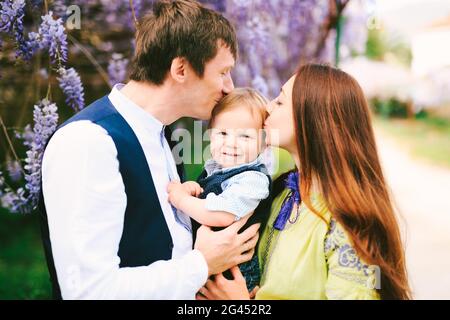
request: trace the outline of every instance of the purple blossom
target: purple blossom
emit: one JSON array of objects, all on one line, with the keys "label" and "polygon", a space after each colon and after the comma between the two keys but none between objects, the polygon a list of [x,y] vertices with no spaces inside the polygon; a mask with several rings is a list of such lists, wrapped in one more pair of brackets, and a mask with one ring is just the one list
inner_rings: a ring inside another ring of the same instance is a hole
[{"label": "purple blossom", "polygon": [[318,57],[321,63],[328,63],[333,64],[335,61],[335,54],[336,50],[335,48],[336,38],[337,34],[335,29],[331,29],[329,34],[327,38],[323,49]]},{"label": "purple blossom", "polygon": [[206,0],[202,2],[209,6],[216,11],[217,11],[222,13],[226,11],[226,0]]},{"label": "purple blossom", "polygon": [[11,33],[17,26],[19,23],[20,25],[23,23],[25,0],[7,0],[0,3],[0,31],[7,33]]},{"label": "purple blossom", "polygon": [[16,191],[6,188],[3,194],[0,191],[0,205],[5,208],[6,208],[12,213],[30,213],[31,209],[24,189],[20,188]]},{"label": "purple blossom", "polygon": [[57,128],[58,116],[56,104],[52,103],[46,99],[43,99],[39,104],[34,106],[33,119],[34,119],[33,134],[33,140],[29,149],[26,154],[27,156],[25,160],[26,165],[24,167],[26,173],[25,176],[26,184],[25,186],[29,193],[27,200],[31,207],[34,208],[37,204],[40,189],[41,177],[41,164],[43,155],[47,141]]},{"label": "purple blossom", "polygon": [[0,206],[7,209],[12,213],[27,213],[31,212],[26,196],[24,188],[20,188],[16,191],[11,190],[7,184],[6,185],[5,179],[2,172],[0,170]]},{"label": "purple blossom", "polygon": [[123,54],[113,53],[108,66],[108,72],[110,85],[113,86],[117,83],[120,83],[124,81],[126,77],[127,68],[129,61],[128,59],[123,58]]},{"label": "purple blossom", "polygon": [[143,7],[143,5],[142,0],[132,0],[133,9],[130,3],[128,11],[129,13],[129,26],[132,30],[133,29],[135,28],[135,24],[134,20],[133,11],[134,10],[135,17],[138,21],[139,20]]},{"label": "purple blossom", "polygon": [[260,76],[256,76],[252,81],[251,86],[253,87],[261,93],[262,95],[267,96],[269,93],[269,89],[267,84],[265,80]]},{"label": "purple blossom", "polygon": [[58,71],[60,77],[57,78],[59,82],[60,87],[63,91],[66,97],[66,102],[70,107],[76,111],[79,111],[84,108],[85,104],[84,97],[84,91],[80,77],[74,68],[66,69],[62,67]]},{"label": "purple blossom", "polygon": [[258,16],[254,16],[249,20],[247,22],[245,31],[243,35],[245,36],[246,44],[252,46],[254,50],[259,51],[262,55],[266,55],[270,47],[270,38],[267,26],[267,23],[264,22],[262,17]]},{"label": "purple blossom", "polygon": [[38,33],[34,32],[29,32],[28,35],[28,40],[25,42],[23,47],[24,55],[23,55],[26,60],[29,60],[41,47],[40,40],[40,36]]},{"label": "purple blossom", "polygon": [[[128,5],[129,1],[124,2],[123,0],[100,0],[100,4],[101,3],[104,10],[105,17],[105,21],[109,24],[120,23],[120,21],[118,21],[118,12],[124,12],[120,9],[122,9],[124,5]],[[129,15],[125,15],[127,19],[127,23],[129,21],[128,16]]]},{"label": "purple blossom", "polygon": [[17,138],[23,140],[23,145],[29,148],[30,148],[33,141],[33,135],[34,137],[33,131],[30,124],[29,124],[24,127],[23,132],[15,132],[16,139]]},{"label": "purple blossom", "polygon": [[340,44],[340,55],[342,60],[349,57],[353,54],[361,54],[365,52],[368,35],[367,21],[369,17],[369,8],[370,2],[368,3],[360,1],[351,1],[346,7],[343,13],[343,18],[344,20],[342,34]]},{"label": "purple blossom", "polygon": [[214,7],[223,9],[223,13],[236,27],[239,45],[239,64],[246,65],[233,74],[243,76],[242,80],[236,77],[235,82],[243,86],[250,86],[253,82],[267,89],[270,97],[278,94],[282,79],[288,79],[298,66],[299,61],[308,62],[316,60],[318,40],[321,34],[321,28],[329,12],[329,0],[225,0],[221,1],[203,0],[202,2]]},{"label": "purple blossom", "polygon": [[11,178],[12,181],[16,182],[20,180],[22,176],[22,167],[20,163],[18,161],[14,160],[8,160],[6,166],[10,178]]},{"label": "purple blossom", "polygon": [[55,14],[55,16],[61,18],[65,21],[67,17],[67,12],[66,14],[67,8],[67,2],[69,1],[61,0],[53,0],[52,6],[52,10]]},{"label": "purple blossom", "polygon": [[24,15],[25,1],[23,0],[9,0],[3,1],[0,5],[0,31],[9,34],[15,38],[17,46],[16,56],[22,56],[25,60],[29,60],[31,58],[24,35],[23,22]]},{"label": "purple blossom", "polygon": [[53,11],[48,11],[50,12],[42,17],[42,22],[39,28],[39,33],[41,41],[41,49],[48,49],[51,58],[53,63],[58,62],[66,62],[67,58],[68,49],[67,36],[64,29],[63,22],[61,18],[55,20],[53,17]]}]

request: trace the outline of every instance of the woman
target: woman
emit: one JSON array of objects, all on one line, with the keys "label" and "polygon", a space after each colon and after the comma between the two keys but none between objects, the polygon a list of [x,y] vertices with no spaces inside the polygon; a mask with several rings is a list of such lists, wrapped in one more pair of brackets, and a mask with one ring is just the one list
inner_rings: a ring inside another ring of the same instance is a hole
[{"label": "woman", "polygon": [[[261,287],[256,293],[256,299],[409,299],[410,295],[400,234],[393,207],[379,161],[368,107],[361,89],[352,77],[340,70],[324,65],[309,64],[304,66],[284,85],[280,94],[268,107],[269,116],[266,121],[267,143],[287,150],[293,157],[297,169],[283,175],[275,181],[270,217],[262,233],[258,251],[262,274]],[[232,269],[234,280],[227,280],[220,274],[213,281],[209,280],[200,292],[199,299],[250,299],[240,270],[236,267]]]}]

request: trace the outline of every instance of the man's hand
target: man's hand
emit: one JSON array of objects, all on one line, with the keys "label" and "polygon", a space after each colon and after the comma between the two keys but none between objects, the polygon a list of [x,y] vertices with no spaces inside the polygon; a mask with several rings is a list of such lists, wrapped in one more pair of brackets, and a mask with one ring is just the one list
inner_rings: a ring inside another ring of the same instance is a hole
[{"label": "man's hand", "polygon": [[203,225],[197,230],[197,236],[194,248],[202,252],[208,265],[208,269],[209,275],[217,274],[229,269],[234,266],[250,260],[254,254],[259,235],[258,230],[261,224],[254,224],[238,235],[238,232],[245,224],[251,215],[250,214],[224,229],[220,231],[214,232],[208,227]]}]

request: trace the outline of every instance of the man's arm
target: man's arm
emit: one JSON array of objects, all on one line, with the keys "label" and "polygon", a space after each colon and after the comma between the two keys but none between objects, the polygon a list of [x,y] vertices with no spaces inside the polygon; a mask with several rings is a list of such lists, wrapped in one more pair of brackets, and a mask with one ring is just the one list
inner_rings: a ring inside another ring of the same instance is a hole
[{"label": "man's arm", "polygon": [[128,268],[119,268],[120,259],[117,254],[122,233],[126,203],[126,196],[117,158],[117,152],[113,141],[102,128],[87,121],[80,121],[66,126],[55,134],[48,146],[43,159],[43,189],[48,218],[53,257],[62,294],[64,299],[191,299],[207,279],[208,267],[203,254],[198,250],[191,251],[179,259],[166,261],[158,261],[147,266]]}]

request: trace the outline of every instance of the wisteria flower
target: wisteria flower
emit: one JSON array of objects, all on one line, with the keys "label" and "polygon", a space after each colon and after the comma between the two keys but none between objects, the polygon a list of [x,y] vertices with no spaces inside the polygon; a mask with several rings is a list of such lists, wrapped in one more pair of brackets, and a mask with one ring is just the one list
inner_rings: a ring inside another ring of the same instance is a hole
[{"label": "wisteria flower", "polygon": [[25,190],[22,188],[20,188],[16,191],[10,190],[8,187],[3,195],[1,193],[0,204],[2,207],[6,208],[13,213],[30,213],[32,209],[31,208],[27,198]]},{"label": "wisteria flower", "polygon": [[24,34],[23,20],[24,16],[25,0],[9,0],[7,1],[3,1],[0,5],[0,31],[11,35],[16,41],[17,49],[16,56],[22,56],[25,60],[29,60],[32,56],[28,49],[26,40]]},{"label": "wisteria flower", "polygon": [[266,82],[261,76],[256,76],[252,81],[252,87],[253,87],[260,92],[265,96],[267,96],[269,92],[267,83]]},{"label": "wisteria flower", "polygon": [[24,145],[25,146],[29,148],[30,148],[33,141],[33,136],[34,136],[32,128],[30,124],[29,124],[25,126],[22,132],[15,132],[15,137],[22,140]]},{"label": "wisteria flower", "polygon": [[25,0],[8,0],[0,2],[0,31],[7,33],[11,33],[18,24],[22,25],[24,14]]},{"label": "wisteria flower", "polygon": [[113,86],[117,83],[120,83],[124,81],[126,76],[127,68],[129,61],[128,59],[123,58],[123,54],[113,53],[108,66],[108,72],[110,85]]},{"label": "wisteria flower", "polygon": [[68,49],[67,36],[63,24],[63,20],[59,18],[55,20],[53,17],[53,11],[48,11],[50,12],[42,17],[42,22],[39,28],[39,34],[41,38],[41,49],[48,49],[51,58],[53,63],[58,62],[67,62]]},{"label": "wisteria flower", "polygon": [[12,181],[16,182],[20,180],[22,177],[22,167],[20,163],[18,161],[14,160],[9,160],[6,165],[7,170]]},{"label": "wisteria flower", "polygon": [[74,68],[66,69],[62,67],[58,71],[60,77],[57,78],[59,82],[60,87],[63,91],[66,97],[66,102],[70,107],[76,111],[79,111],[84,108],[85,104],[84,97],[84,91],[80,77]]},{"label": "wisteria flower", "polygon": [[57,105],[44,98],[39,104],[34,106],[34,111],[33,116],[34,120],[33,133],[33,140],[31,144],[30,150],[27,151],[27,156],[25,160],[26,165],[24,167],[26,173],[25,176],[26,184],[25,186],[29,193],[28,200],[33,209],[37,204],[40,190],[41,178],[41,164],[43,155],[47,142],[56,129],[58,120]]}]

